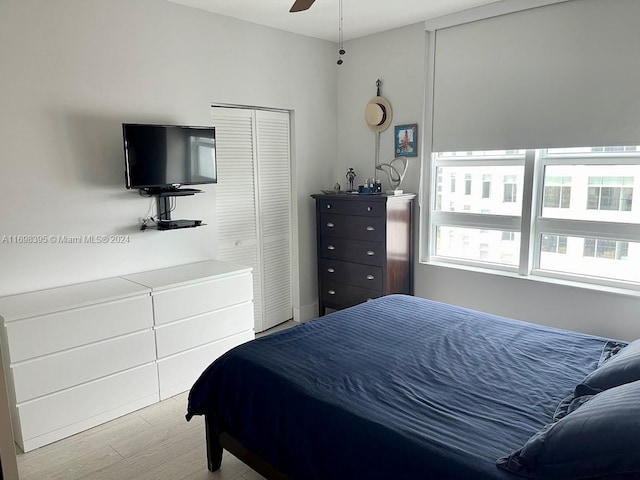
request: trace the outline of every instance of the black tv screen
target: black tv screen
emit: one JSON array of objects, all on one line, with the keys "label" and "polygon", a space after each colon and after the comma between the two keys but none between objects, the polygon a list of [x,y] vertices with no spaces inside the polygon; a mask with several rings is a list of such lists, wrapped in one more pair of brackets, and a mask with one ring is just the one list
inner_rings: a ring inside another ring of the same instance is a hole
[{"label": "black tv screen", "polygon": [[185,185],[217,183],[217,175],[215,141],[215,127],[176,126],[131,124],[123,124],[123,133],[126,173],[126,188],[151,189],[170,189]]}]

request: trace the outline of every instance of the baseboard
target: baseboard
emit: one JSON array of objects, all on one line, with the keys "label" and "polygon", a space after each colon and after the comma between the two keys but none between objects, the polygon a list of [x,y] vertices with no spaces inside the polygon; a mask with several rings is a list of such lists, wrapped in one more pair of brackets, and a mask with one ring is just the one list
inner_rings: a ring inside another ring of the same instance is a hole
[{"label": "baseboard", "polygon": [[312,319],[318,316],[318,303],[314,301],[314,303],[299,307],[294,307],[293,309],[294,321],[299,322],[304,322],[308,320]]}]

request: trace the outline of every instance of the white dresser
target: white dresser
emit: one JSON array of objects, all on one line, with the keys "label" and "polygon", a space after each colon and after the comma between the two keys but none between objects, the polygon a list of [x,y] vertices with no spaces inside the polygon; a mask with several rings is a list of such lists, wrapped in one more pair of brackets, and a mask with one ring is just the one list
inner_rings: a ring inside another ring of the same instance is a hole
[{"label": "white dresser", "polygon": [[125,276],[32,292],[0,298],[0,319],[2,323],[2,350],[16,443],[26,452],[102,423],[189,389],[205,367],[228,349],[254,338],[251,269],[216,261],[207,261]]},{"label": "white dresser", "polygon": [[124,278],[150,289],[153,302],[155,332],[160,399],[162,400],[189,389],[205,368],[216,358],[231,348],[254,338],[253,290],[251,268],[238,266],[224,262],[208,261],[125,276]]}]

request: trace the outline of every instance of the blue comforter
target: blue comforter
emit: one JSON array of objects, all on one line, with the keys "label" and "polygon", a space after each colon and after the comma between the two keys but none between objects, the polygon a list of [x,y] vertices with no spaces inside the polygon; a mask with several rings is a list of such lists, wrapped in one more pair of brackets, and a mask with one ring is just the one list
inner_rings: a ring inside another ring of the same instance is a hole
[{"label": "blue comforter", "polygon": [[189,395],[188,416],[208,413],[218,432],[225,431],[294,480],[389,479],[493,480],[518,478],[496,468],[495,460],[521,447],[528,438],[551,419],[557,405],[587,374],[595,369],[607,339],[535,325],[414,297],[392,295],[347,309],[237,347],[214,362],[194,385]]}]

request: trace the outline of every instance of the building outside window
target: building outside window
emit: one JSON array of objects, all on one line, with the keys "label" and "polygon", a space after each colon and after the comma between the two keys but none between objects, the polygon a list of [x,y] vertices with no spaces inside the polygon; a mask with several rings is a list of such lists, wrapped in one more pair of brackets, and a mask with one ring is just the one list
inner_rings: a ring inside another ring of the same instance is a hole
[{"label": "building outside window", "polygon": [[[429,255],[432,261],[481,267],[499,271],[504,270],[526,275],[551,276],[584,282],[640,289],[640,202],[634,202],[633,191],[640,188],[640,147],[592,147],[480,152],[448,152],[432,154],[432,167],[437,173],[431,178],[465,178],[464,194],[453,191],[439,193],[451,208],[444,212],[439,204],[432,204],[430,215]],[[491,179],[503,179],[503,191],[492,192]],[[470,189],[473,182],[483,186],[474,190]]]}]

